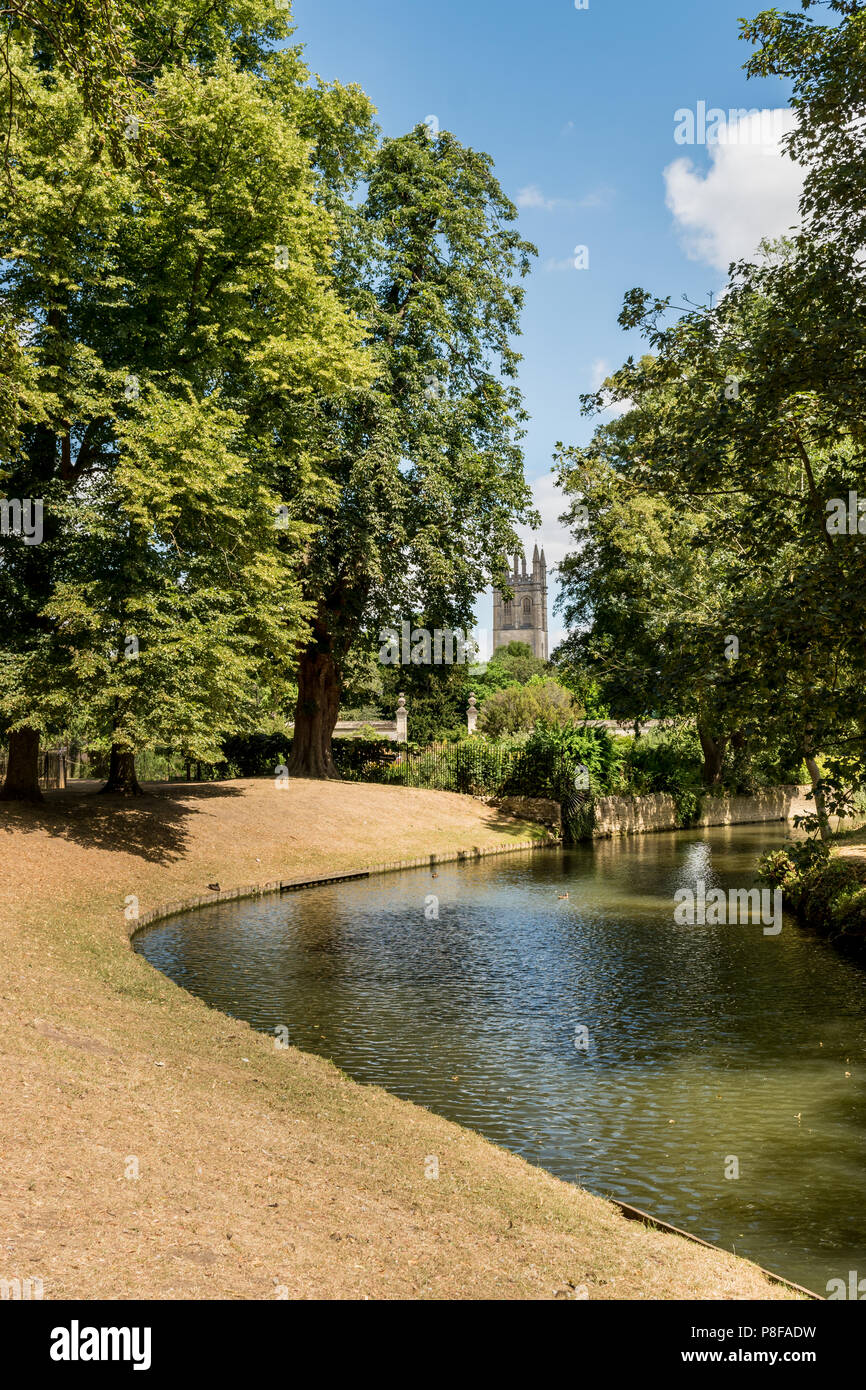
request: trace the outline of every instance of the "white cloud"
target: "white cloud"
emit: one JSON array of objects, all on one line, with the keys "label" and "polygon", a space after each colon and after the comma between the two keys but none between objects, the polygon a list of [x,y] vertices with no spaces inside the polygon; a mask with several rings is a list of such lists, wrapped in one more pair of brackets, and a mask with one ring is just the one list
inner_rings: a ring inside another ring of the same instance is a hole
[{"label": "white cloud", "polygon": [[615,189],[606,186],[591,191],[587,194],[579,201],[578,206],[582,208],[606,208],[611,204],[615,195]]},{"label": "white cloud", "polygon": [[541,527],[536,533],[527,528],[517,528],[529,565],[535,544],[544,549],[549,573],[551,566],[559,563],[575,546],[567,529],[558,519],[560,514],[566,510],[567,500],[561,490],[556,486],[554,473],[550,471],[531,481],[534,505],[541,517]]},{"label": "white cloud", "polygon": [[720,270],[727,270],[730,261],[754,255],[762,238],[774,238],[785,234],[799,221],[798,204],[802,187],[803,169],[783,153],[778,140],[796,124],[793,111],[777,109],[769,122],[766,113],[752,112],[726,123],[718,133],[718,142],[709,144],[710,166],[705,173],[695,168],[690,158],[677,159],[664,170],[667,206],[672,211],[688,257],[704,261]]},{"label": "white cloud", "polygon": [[562,200],[545,197],[540,188],[534,184],[530,184],[519,190],[516,199],[517,206],[522,209],[535,209],[547,211],[551,211],[562,205]]},{"label": "white cloud", "polygon": [[[596,392],[611,373],[612,369],[609,362],[602,357],[594,361],[591,368],[591,390]],[[628,399],[623,401],[613,403],[605,407],[603,413],[612,418],[620,417],[633,408],[633,402]]]},{"label": "white cloud", "polygon": [[537,184],[531,184],[519,189],[516,198],[517,206],[522,209],[537,210],[551,212],[561,208],[572,208],[577,207],[586,209],[603,208],[608,207],[613,199],[615,190],[607,186],[592,190],[576,202],[572,199],[566,199],[546,196]]}]

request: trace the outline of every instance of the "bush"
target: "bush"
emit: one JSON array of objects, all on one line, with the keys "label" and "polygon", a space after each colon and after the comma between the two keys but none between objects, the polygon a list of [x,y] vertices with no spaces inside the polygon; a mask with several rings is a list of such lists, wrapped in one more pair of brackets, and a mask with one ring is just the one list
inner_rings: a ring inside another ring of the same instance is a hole
[{"label": "bush", "polygon": [[624,773],[630,789],[638,793],[668,792],[675,795],[688,789],[697,792],[702,788],[702,773],[703,759],[696,731],[690,728],[653,730],[631,741],[624,762]]},{"label": "bush", "polygon": [[283,733],[258,733],[232,736],[223,741],[223,751],[231,774],[246,778],[273,775],[277,766],[287,764],[291,752],[292,738]]},{"label": "bush", "polygon": [[590,777],[590,793],[601,794],[617,789],[621,781],[622,753],[607,729],[572,725],[561,727],[541,721],[523,745],[525,754],[540,761],[546,759],[551,766],[558,765],[557,760],[563,760],[574,770],[580,764],[588,770]]},{"label": "bush", "polygon": [[522,732],[531,732],[540,720],[561,729],[574,724],[581,714],[572,694],[555,680],[534,676],[524,685],[512,685],[489,696],[485,701],[481,710],[478,723],[478,731],[495,738]]}]

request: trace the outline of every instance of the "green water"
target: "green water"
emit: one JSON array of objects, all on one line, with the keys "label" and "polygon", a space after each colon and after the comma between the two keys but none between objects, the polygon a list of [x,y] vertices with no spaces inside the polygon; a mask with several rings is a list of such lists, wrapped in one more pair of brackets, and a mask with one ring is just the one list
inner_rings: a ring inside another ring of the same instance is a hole
[{"label": "green water", "polygon": [[866,987],[866,973],[787,919],[779,936],[765,936],[760,923],[685,927],[674,922],[674,892],[685,885],[748,888],[758,853],[785,840],[786,827],[772,825],[646,836],[567,851],[542,851],[391,875],[262,900],[219,905],[158,925],[136,938],[137,950],[174,980],[214,1005],[268,1032],[286,1026],[291,1043],[331,1058],[357,1080],[376,1083],[474,1129],[562,1177],[631,1203],[824,1293],[828,1280],[866,1272]]}]

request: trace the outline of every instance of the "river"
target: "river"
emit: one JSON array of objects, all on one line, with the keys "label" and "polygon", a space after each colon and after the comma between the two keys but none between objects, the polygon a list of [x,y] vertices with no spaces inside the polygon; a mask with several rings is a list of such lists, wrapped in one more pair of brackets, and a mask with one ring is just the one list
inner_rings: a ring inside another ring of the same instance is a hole
[{"label": "river", "polygon": [[359,1082],[375,1083],[457,1121],[561,1177],[640,1207],[822,1293],[830,1279],[866,1274],[866,975],[786,917],[779,935],[766,934],[760,923],[682,926],[674,919],[674,894],[683,887],[747,888],[753,883],[756,856],[786,840],[787,827],[773,824],[650,835],[562,850],[546,850],[391,874],[257,900],[218,904],[154,926],[136,936],[136,949],[174,981],[226,1012],[331,1059]]}]

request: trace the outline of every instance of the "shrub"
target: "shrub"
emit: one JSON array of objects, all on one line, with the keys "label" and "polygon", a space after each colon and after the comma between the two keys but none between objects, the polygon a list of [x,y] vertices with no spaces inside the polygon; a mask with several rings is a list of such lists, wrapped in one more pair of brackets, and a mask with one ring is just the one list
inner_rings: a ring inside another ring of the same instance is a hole
[{"label": "shrub", "polygon": [[284,733],[258,733],[232,736],[223,741],[223,752],[231,770],[241,777],[273,776],[276,766],[287,764],[291,751],[292,739]]},{"label": "shrub", "polygon": [[572,695],[555,680],[534,676],[524,685],[512,685],[489,696],[484,702],[478,721],[479,731],[492,737],[499,737],[524,731],[531,732],[539,721],[560,728],[575,724],[581,713]]},{"label": "shrub", "polygon": [[631,741],[624,762],[624,774],[631,790],[638,793],[657,792],[676,794],[687,789],[697,792],[702,786],[702,755],[696,731],[690,728],[670,728],[651,731]]},{"label": "shrub", "polygon": [[621,781],[622,753],[607,729],[569,725],[561,727],[541,720],[524,744],[524,750],[529,756],[540,760],[546,758],[552,767],[558,765],[557,759],[565,759],[570,767],[575,768],[580,764],[588,770],[590,777],[590,792],[600,794],[616,789]]}]

